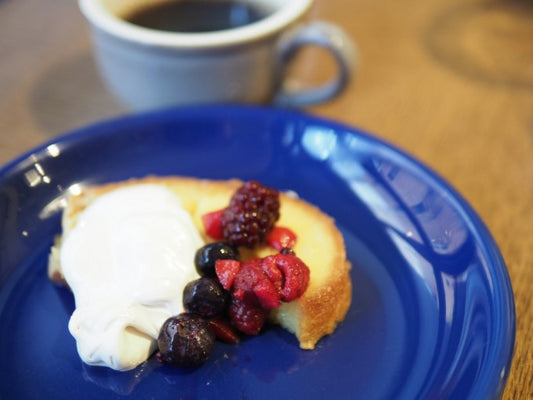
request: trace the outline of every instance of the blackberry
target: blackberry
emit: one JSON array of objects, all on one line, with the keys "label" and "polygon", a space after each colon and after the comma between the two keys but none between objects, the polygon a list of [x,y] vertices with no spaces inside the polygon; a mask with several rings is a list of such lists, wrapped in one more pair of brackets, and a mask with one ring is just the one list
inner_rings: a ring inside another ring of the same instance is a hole
[{"label": "blackberry", "polygon": [[263,186],[258,181],[249,181],[239,188],[232,197],[229,205],[225,210],[222,216],[221,222],[224,239],[238,246],[242,246],[252,248],[257,245],[265,242],[268,234],[272,229],[279,216],[279,195],[277,190]]}]

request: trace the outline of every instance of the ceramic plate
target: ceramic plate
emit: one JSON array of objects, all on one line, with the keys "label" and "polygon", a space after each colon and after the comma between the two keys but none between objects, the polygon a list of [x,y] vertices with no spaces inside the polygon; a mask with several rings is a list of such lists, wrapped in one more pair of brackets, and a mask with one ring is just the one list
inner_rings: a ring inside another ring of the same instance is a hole
[{"label": "ceramic plate", "polygon": [[[210,106],[159,111],[103,122],[57,138],[8,164],[0,172],[0,399],[274,399],[488,399],[500,396],[508,375],[514,343],[515,321],[513,297],[506,268],[499,251],[481,220],[456,191],[423,164],[379,139],[351,127],[297,112],[258,108]],[[73,310],[73,296],[65,289],[52,286],[46,275],[47,256],[55,234],[60,233],[60,216],[66,194],[85,185],[143,176],[176,174],[215,179],[254,178],[282,190],[291,189],[335,218],[346,242],[354,288],[352,304],[344,322],[313,351],[301,351],[292,335],[277,327],[235,346],[218,343],[210,360],[198,369],[173,369],[151,360],[132,372],[119,372],[82,364],[66,325]]]}]

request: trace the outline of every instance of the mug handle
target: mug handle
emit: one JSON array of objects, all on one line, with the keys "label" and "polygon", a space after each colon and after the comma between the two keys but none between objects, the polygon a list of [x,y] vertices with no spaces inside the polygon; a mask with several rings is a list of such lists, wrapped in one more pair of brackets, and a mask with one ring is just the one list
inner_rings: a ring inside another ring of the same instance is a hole
[{"label": "mug handle", "polygon": [[[338,95],[347,85],[353,77],[358,63],[358,55],[357,46],[347,34],[336,25],[323,21],[314,21],[296,29],[287,35],[282,37],[277,48],[277,53],[280,64],[280,88],[273,101],[275,105],[285,107],[299,107],[321,103]],[[284,73],[288,65],[301,48],[306,45],[316,45],[328,50],[334,58],[338,70],[336,76],[329,81],[316,87],[305,89],[289,89],[284,81]]]}]

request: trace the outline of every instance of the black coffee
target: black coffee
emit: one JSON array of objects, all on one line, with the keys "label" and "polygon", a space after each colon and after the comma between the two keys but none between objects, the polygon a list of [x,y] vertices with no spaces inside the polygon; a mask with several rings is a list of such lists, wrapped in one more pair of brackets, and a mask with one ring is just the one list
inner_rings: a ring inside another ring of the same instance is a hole
[{"label": "black coffee", "polygon": [[267,16],[268,13],[254,5],[238,1],[179,0],[150,5],[126,17],[125,20],[140,26],[153,29],[176,32],[205,32],[237,28],[257,21]]}]

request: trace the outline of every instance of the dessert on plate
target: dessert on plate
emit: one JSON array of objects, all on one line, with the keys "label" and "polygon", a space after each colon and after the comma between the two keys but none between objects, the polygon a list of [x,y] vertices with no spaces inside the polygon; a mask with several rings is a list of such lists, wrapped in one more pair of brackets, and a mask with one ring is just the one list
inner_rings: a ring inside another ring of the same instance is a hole
[{"label": "dessert on plate", "polygon": [[[78,351],[83,361],[92,365],[103,365],[119,370],[133,369],[159,349],[158,359],[171,364],[176,358],[168,352],[180,342],[168,337],[168,332],[183,329],[202,333],[197,341],[202,360],[188,365],[196,365],[204,361],[213,335],[231,340],[234,331],[255,334],[261,332],[266,319],[283,327],[295,335],[302,349],[313,349],[321,338],[331,333],[344,318],[351,302],[350,264],[347,259],[343,238],[332,218],[291,192],[279,192],[252,181],[245,183],[238,180],[218,181],[175,176],[171,177],[149,177],[83,188],[80,194],[69,197],[62,218],[62,230],[50,252],[48,274],[52,281],[67,285],[74,293],[76,308],[69,322],[69,330],[76,339]],[[206,251],[231,252],[226,245],[235,250],[235,254],[216,260],[205,258]],[[215,293],[225,292],[205,301],[195,297],[197,293]],[[223,299],[226,309],[218,316],[213,311]],[[230,315],[229,323],[221,321],[220,315]],[[248,210],[255,200],[259,209]],[[195,315],[205,313],[200,320]]]}]

